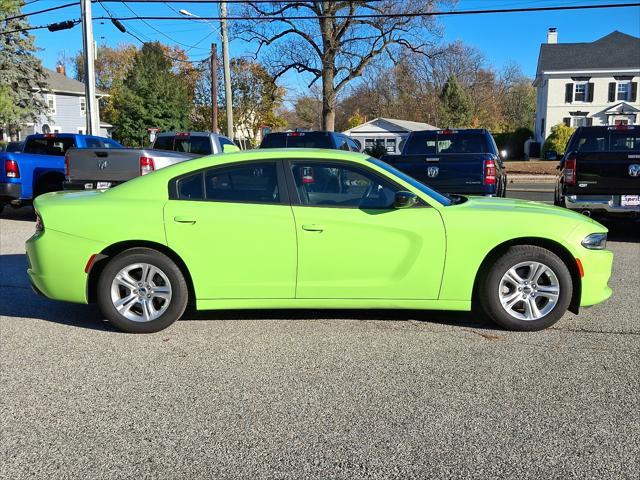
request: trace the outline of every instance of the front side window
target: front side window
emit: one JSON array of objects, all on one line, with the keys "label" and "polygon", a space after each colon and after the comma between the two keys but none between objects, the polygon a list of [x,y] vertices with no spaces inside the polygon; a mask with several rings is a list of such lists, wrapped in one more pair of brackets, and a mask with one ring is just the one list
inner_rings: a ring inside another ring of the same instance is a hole
[{"label": "front side window", "polygon": [[372,209],[385,209],[392,208],[396,192],[400,190],[394,184],[370,171],[354,166],[347,166],[329,163],[302,162],[291,165],[295,184],[302,205],[315,206]]},{"label": "front side window", "polygon": [[630,82],[621,82],[617,84],[617,100],[622,101],[627,101],[629,98],[630,86]]},{"label": "front side window", "polygon": [[575,86],[575,93],[574,100],[577,101],[582,101],[582,102],[586,101],[587,96],[586,94],[587,86],[586,82],[582,82],[580,83],[576,83]]}]

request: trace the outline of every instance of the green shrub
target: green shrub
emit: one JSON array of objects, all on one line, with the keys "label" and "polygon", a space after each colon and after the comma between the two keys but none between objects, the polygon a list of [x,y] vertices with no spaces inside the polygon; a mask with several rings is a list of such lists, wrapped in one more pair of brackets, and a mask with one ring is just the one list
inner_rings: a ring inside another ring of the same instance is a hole
[{"label": "green shrub", "polygon": [[547,151],[553,150],[557,152],[559,156],[564,154],[568,141],[575,130],[576,129],[570,127],[563,123],[552,126],[550,135],[548,136],[543,145],[541,155],[543,158]]},{"label": "green shrub", "polygon": [[527,128],[520,128],[512,132],[499,133],[493,135],[494,139],[499,150],[507,150],[507,159],[513,159],[515,160],[524,158],[524,145],[527,140],[533,136],[533,132]]}]

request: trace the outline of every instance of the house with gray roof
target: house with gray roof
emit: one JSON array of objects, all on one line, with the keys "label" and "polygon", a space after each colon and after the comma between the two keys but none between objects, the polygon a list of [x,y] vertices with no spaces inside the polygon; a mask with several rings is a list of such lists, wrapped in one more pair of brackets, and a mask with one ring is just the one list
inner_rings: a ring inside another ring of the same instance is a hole
[{"label": "house with gray roof", "polygon": [[547,43],[541,45],[538,61],[536,77],[533,84],[537,90],[535,133],[535,140],[542,143],[549,134],[553,126],[562,123],[572,127],[596,125],[640,124],[640,103],[637,84],[640,80],[640,38],[616,31],[592,42],[578,43],[559,43],[557,29],[549,28],[547,35]]},{"label": "house with gray roof", "polygon": [[[55,71],[44,68],[47,79],[47,90],[37,93],[43,95],[47,110],[35,123],[29,123],[24,125],[21,131],[21,137],[35,133],[86,133],[87,126],[86,111],[85,84],[67,76],[64,67],[58,66]],[[100,136],[110,136],[111,125],[105,122],[100,122]],[[98,99],[108,95],[97,90],[96,95]]]},{"label": "house with gray roof", "polygon": [[383,146],[389,154],[399,154],[401,149],[401,142],[407,138],[411,132],[425,130],[434,130],[438,128],[427,123],[396,119],[378,117],[345,131],[346,135],[359,141],[363,148],[370,149],[377,145]]}]

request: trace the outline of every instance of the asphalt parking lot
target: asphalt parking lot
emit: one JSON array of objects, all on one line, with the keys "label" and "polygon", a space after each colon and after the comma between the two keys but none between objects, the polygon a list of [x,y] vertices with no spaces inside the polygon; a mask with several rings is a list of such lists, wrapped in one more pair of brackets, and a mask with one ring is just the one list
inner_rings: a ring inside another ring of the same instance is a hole
[{"label": "asphalt parking lot", "polygon": [[612,299],[577,315],[568,314],[550,330],[536,333],[509,333],[480,322],[473,315],[436,312],[305,312],[277,311],[192,313],[166,331],[151,335],[128,335],[116,332],[102,321],[96,307],[57,303],[36,296],[28,286],[23,243],[35,228],[30,214],[23,210],[4,212],[0,224],[0,478],[345,478],[551,478],[636,479],[640,477],[640,230],[636,226],[613,226],[610,245],[616,256]]}]

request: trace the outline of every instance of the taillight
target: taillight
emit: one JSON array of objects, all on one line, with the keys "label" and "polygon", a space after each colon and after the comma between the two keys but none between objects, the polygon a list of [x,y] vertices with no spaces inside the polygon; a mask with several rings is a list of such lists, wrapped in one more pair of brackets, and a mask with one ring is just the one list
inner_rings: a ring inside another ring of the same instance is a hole
[{"label": "taillight", "polygon": [[484,164],[484,185],[492,185],[496,184],[496,166],[494,160],[486,160]]},{"label": "taillight", "polygon": [[565,162],[564,171],[564,181],[565,185],[576,185],[576,178],[577,174],[576,169],[576,156],[572,155],[567,158]]},{"label": "taillight", "polygon": [[145,175],[149,173],[152,173],[155,169],[154,162],[153,158],[141,156],[139,159],[140,171],[140,176]]},{"label": "taillight", "polygon": [[20,174],[18,165],[16,161],[14,160],[6,160],[5,163],[5,170],[7,178],[20,178]]},{"label": "taillight", "polygon": [[65,155],[65,176],[68,180],[69,178],[69,156],[67,155]]}]

